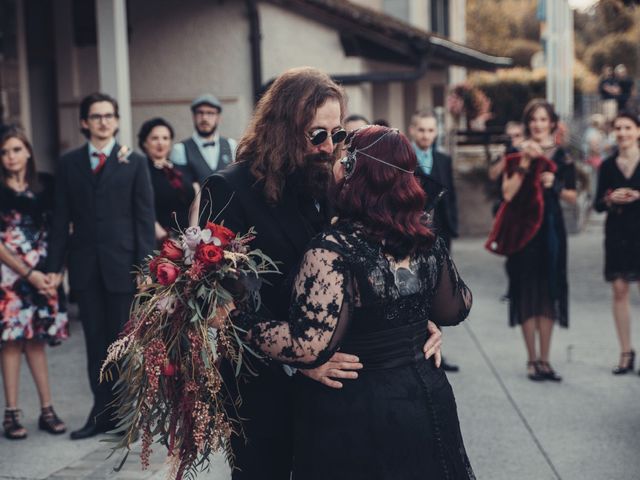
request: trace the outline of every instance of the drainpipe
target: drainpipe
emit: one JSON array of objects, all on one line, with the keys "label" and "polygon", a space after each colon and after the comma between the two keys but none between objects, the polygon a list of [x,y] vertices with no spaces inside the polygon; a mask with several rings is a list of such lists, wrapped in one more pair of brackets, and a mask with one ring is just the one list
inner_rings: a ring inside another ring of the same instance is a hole
[{"label": "drainpipe", "polygon": [[249,37],[251,54],[251,73],[254,102],[258,101],[262,93],[261,43],[260,20],[256,0],[246,0],[245,2],[247,9],[250,33]]}]

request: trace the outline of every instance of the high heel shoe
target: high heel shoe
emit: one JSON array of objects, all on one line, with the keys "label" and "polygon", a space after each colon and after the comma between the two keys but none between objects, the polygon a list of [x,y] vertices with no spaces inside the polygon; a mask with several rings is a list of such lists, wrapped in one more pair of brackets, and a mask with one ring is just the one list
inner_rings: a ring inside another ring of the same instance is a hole
[{"label": "high heel shoe", "polygon": [[43,430],[55,435],[62,434],[66,432],[66,426],[62,420],[58,417],[54,410],[52,406],[48,406],[41,409],[41,414],[39,418],[39,429]]},{"label": "high heel shoe", "polygon": [[556,373],[554,369],[550,365],[547,361],[539,361],[540,366],[542,375],[544,379],[556,382],[562,382],[562,377]]},{"label": "high heel shoe", "polygon": [[538,361],[527,361],[527,368],[532,368],[532,371],[527,374],[527,379],[538,382],[545,380],[545,378],[540,368]]},{"label": "high heel shoe", "polygon": [[21,410],[17,409],[10,409],[6,408],[4,414],[3,427],[4,431],[4,435],[7,439],[14,440],[19,440],[27,438],[27,432],[24,426],[20,423],[19,418],[21,414]]},{"label": "high heel shoe", "polygon": [[627,352],[622,352],[620,356],[620,361],[618,365],[612,370],[612,374],[617,375],[621,375],[633,371],[635,362],[635,352],[636,351],[632,350]]}]

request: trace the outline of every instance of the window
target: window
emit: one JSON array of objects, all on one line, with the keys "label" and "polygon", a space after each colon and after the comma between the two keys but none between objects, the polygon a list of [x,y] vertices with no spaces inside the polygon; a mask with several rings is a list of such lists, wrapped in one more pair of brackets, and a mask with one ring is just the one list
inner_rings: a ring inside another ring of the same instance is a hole
[{"label": "window", "polygon": [[449,36],[449,0],[431,0],[431,31],[444,36]]}]

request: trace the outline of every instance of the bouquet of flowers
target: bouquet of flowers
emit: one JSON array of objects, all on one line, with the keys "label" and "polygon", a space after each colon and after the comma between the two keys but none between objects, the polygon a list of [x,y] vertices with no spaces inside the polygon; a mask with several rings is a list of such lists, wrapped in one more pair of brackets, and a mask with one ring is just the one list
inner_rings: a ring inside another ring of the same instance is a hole
[{"label": "bouquet of flowers", "polygon": [[136,295],[129,320],[118,340],[111,345],[101,371],[101,378],[111,378],[111,368],[118,368],[120,375],[114,386],[119,429],[125,432],[113,449],[127,449],[122,465],[139,433],[142,440],[141,460],[143,468],[148,467],[153,439],[167,448],[173,476],[179,479],[200,469],[208,469],[210,454],[223,450],[231,466],[234,460],[229,441],[232,433],[242,434],[242,428],[234,415],[237,401],[230,393],[236,385],[224,385],[219,366],[222,356],[235,368],[234,382],[242,374],[252,374],[249,358],[258,356],[241,339],[243,331],[230,321],[229,312],[240,303],[243,309],[257,310],[260,302],[259,291],[263,274],[278,272],[274,262],[258,250],[250,250],[249,243],[256,237],[253,229],[244,235],[236,234],[222,225],[209,222],[204,229],[190,227],[176,240],[166,240],[159,251],[147,259],[141,273],[149,279],[146,286]]}]

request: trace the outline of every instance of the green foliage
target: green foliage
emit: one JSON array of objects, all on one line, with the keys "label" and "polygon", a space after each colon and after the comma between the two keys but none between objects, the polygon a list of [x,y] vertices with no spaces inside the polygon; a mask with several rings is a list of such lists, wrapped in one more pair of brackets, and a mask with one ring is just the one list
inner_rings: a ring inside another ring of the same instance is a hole
[{"label": "green foliage", "polygon": [[477,49],[496,55],[509,56],[512,42],[515,38],[535,42],[540,42],[540,24],[536,17],[537,0],[468,0],[466,12],[467,29],[467,43]]},{"label": "green foliage", "polygon": [[509,44],[507,56],[512,58],[515,66],[530,67],[532,58],[534,54],[542,50],[540,43],[535,41],[524,39],[516,38]]},{"label": "green foliage", "polygon": [[582,60],[592,72],[599,74],[603,65],[608,64],[615,65],[623,62],[628,68],[632,76],[640,73],[640,67],[638,59],[640,55],[640,9],[627,5],[621,0],[600,0],[594,7],[585,12],[575,11],[574,16],[575,40],[577,58]]},{"label": "green foliage", "polygon": [[626,65],[631,75],[638,73],[638,59],[640,52],[637,39],[635,41],[629,34],[612,34],[605,37],[599,42],[592,45],[586,50],[584,55],[586,63],[593,72],[600,72],[605,64],[614,66],[621,63]]}]

